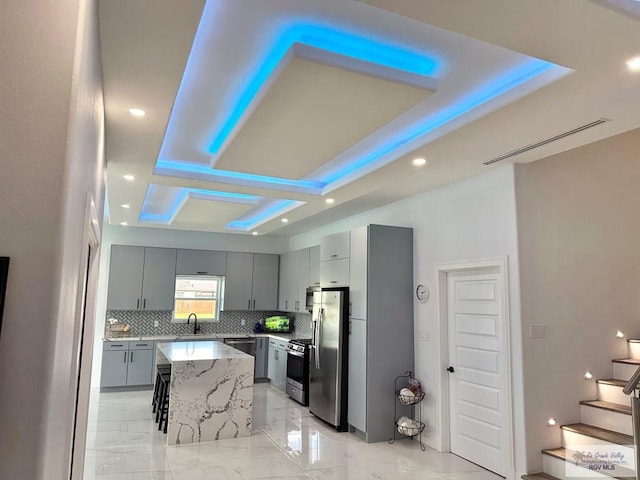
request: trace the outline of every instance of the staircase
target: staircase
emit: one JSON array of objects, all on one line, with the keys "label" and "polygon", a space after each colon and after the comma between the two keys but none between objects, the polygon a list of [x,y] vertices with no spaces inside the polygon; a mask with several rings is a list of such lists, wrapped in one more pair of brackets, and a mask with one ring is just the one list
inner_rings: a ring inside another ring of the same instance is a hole
[{"label": "staircase", "polygon": [[580,401],[580,411],[581,423],[561,426],[563,447],[543,450],[543,473],[523,476],[524,480],[575,480],[580,477],[597,478],[635,478],[634,471],[618,467],[612,472],[605,469],[592,470],[588,468],[588,463],[580,462],[576,465],[576,453],[581,451],[581,446],[596,446],[604,452],[614,450],[623,454],[631,466],[633,466],[633,438],[631,414],[631,398],[621,391],[624,386],[640,365],[640,340],[628,340],[630,358],[613,360],[613,379],[597,379],[598,400]]}]

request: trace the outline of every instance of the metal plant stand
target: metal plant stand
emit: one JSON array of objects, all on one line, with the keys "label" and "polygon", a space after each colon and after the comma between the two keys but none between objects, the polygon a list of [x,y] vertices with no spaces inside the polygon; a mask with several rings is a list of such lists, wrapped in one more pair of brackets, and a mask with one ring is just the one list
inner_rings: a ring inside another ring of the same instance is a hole
[{"label": "metal plant stand", "polygon": [[[415,378],[413,372],[407,370],[404,375],[396,377],[394,383],[394,389],[397,400],[394,405],[394,422],[393,437],[388,440],[388,444],[393,444],[396,440],[397,434],[407,438],[412,438],[418,436],[419,444],[422,451],[425,451],[426,447],[422,442],[422,435],[425,425],[421,420],[421,408],[418,408],[417,419],[416,416],[415,407],[423,400],[425,395],[422,390],[416,395],[406,395],[401,392],[403,388],[408,388],[410,384],[410,380]],[[399,423],[400,417],[398,415],[398,403],[410,409],[410,419],[414,422],[410,425]]]}]

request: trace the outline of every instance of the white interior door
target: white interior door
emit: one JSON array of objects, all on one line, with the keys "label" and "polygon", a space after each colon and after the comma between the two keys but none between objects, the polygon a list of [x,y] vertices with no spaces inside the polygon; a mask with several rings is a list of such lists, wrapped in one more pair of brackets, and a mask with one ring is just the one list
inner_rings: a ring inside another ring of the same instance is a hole
[{"label": "white interior door", "polygon": [[447,304],[449,356],[450,451],[500,475],[505,476],[508,451],[504,417],[506,401],[505,374],[503,340],[505,332],[499,273],[497,269],[480,269],[447,273]]}]

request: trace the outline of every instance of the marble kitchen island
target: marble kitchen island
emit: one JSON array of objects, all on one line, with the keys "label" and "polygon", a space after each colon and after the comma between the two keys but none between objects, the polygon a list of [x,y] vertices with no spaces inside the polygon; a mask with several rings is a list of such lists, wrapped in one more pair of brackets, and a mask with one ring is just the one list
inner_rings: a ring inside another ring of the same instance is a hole
[{"label": "marble kitchen island", "polygon": [[185,342],[161,343],[157,345],[157,364],[169,363],[172,365],[167,432],[169,445],[183,444],[247,436],[251,435],[252,413],[253,405],[254,357],[240,351],[221,342],[213,341],[193,341]]}]

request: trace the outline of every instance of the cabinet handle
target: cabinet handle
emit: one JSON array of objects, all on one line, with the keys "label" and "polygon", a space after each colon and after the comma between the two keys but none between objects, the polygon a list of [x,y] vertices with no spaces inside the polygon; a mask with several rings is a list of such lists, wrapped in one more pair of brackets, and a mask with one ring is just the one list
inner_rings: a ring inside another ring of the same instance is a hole
[{"label": "cabinet handle", "polygon": [[333,254],[329,256],[332,258],[335,258],[339,256],[337,254]]},{"label": "cabinet handle", "polygon": [[209,272],[203,271],[198,271],[197,274],[203,275],[201,274],[206,274]]},{"label": "cabinet handle", "polygon": [[143,309],[147,308],[146,307],[146,297],[143,301]]},{"label": "cabinet handle", "polygon": [[248,303],[248,307],[246,308],[250,309],[250,304],[251,300],[249,298]]},{"label": "cabinet handle", "polygon": [[256,302],[254,298],[253,303],[253,308],[255,311],[255,304]]},{"label": "cabinet handle", "polygon": [[124,354],[124,358],[123,363],[126,363],[127,361],[127,353],[129,352],[125,351]]},{"label": "cabinet handle", "polygon": [[130,363],[134,362],[133,361],[133,353],[134,353],[132,350],[130,357]]},{"label": "cabinet handle", "polygon": [[330,283],[335,284],[339,282],[337,281],[334,280],[330,281]]},{"label": "cabinet handle", "polygon": [[139,309],[140,301],[140,299],[137,299],[136,309]]},{"label": "cabinet handle", "polygon": [[113,344],[109,346],[112,348],[119,347],[121,347],[123,346],[123,344]]},{"label": "cabinet handle", "polygon": [[288,300],[285,300],[285,310],[289,309],[288,308]]}]

